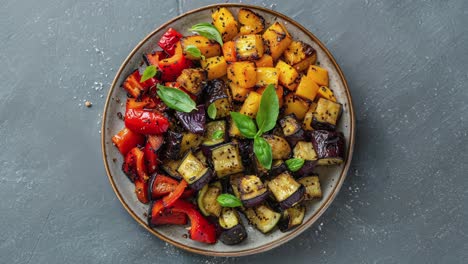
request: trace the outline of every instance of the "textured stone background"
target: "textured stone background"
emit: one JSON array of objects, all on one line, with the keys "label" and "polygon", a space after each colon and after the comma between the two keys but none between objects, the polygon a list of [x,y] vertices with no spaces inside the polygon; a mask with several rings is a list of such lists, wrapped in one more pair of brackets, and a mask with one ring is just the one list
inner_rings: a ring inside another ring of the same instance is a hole
[{"label": "textured stone background", "polygon": [[[291,242],[269,252],[241,259],[216,259],[183,252],[151,236],[131,218],[117,200],[106,177],[101,157],[99,133],[101,114],[108,87],[118,67],[129,52],[144,36],[168,19],[181,13],[215,1],[142,1],[2,0],[0,6],[0,60],[3,66],[0,74],[0,263],[211,263],[423,263],[468,263],[468,195],[467,191],[468,161],[468,69],[468,2],[463,0],[445,1],[375,1],[371,0],[275,1],[250,1],[252,3],[269,7],[292,17],[307,27],[327,45],[345,72],[354,98],[357,121],[357,140],[352,167],[342,190],[333,204],[315,225]],[[94,103],[90,110],[82,105],[85,99]]]}]

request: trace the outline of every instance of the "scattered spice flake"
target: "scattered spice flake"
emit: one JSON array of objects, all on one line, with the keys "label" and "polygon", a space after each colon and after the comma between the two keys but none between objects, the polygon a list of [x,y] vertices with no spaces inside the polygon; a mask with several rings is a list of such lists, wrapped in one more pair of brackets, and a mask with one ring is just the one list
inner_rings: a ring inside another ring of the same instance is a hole
[{"label": "scattered spice flake", "polygon": [[123,114],[121,112],[117,112],[117,115],[120,120],[123,120]]},{"label": "scattered spice flake", "polygon": [[115,164],[117,162],[117,158],[113,158],[112,160]]},{"label": "scattered spice flake", "polygon": [[92,104],[90,101],[86,101],[85,104],[85,106],[89,108],[90,106],[91,108]]}]

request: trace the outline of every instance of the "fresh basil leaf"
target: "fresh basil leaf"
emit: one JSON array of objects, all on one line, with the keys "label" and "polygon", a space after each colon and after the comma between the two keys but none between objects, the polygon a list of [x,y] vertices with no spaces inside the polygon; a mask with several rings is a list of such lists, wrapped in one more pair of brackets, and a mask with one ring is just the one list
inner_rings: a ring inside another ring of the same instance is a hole
[{"label": "fresh basil leaf", "polygon": [[157,71],[156,66],[152,65],[146,67],[141,77],[140,82],[140,83],[144,82],[149,79],[154,77],[156,75]]},{"label": "fresh basil leaf", "polygon": [[224,136],[224,132],[222,130],[218,130],[214,132],[212,136],[212,139],[220,139]]},{"label": "fresh basil leaf", "polygon": [[222,38],[220,33],[212,24],[208,23],[198,23],[200,24],[193,25],[189,30],[195,32],[204,37],[217,41],[222,47],[223,43]]},{"label": "fresh basil leaf", "polygon": [[254,143],[253,150],[258,160],[263,167],[267,169],[271,169],[272,163],[272,151],[271,147],[268,143],[264,138],[260,136],[256,136],[254,139]]},{"label": "fresh basil leaf", "polygon": [[211,119],[215,119],[217,115],[217,109],[214,103],[211,103],[208,108],[207,111],[208,115]]},{"label": "fresh basil leaf", "polygon": [[254,138],[257,132],[257,128],[254,121],[249,117],[240,113],[236,112],[231,112],[230,114],[232,118],[232,119],[243,136],[247,137],[248,138]]},{"label": "fresh basil leaf", "polygon": [[161,99],[169,108],[182,112],[189,113],[193,110],[196,110],[196,103],[191,99],[189,95],[182,91],[178,89],[170,87],[165,86],[158,84],[157,87],[157,93]]},{"label": "fresh basil leaf", "polygon": [[302,168],[305,162],[305,160],[304,159],[296,158],[292,158],[285,161],[285,162],[287,166],[290,171],[295,172]]},{"label": "fresh basil leaf", "polygon": [[224,193],[225,194],[222,194],[217,197],[217,201],[221,206],[226,207],[238,207],[242,206],[242,201],[241,203],[240,199],[233,195]]},{"label": "fresh basil leaf", "polygon": [[199,48],[193,45],[189,45],[185,48],[185,52],[186,52],[192,56],[196,58],[200,58],[202,57],[202,53],[201,53],[200,49],[197,49]]},{"label": "fresh basil leaf", "polygon": [[259,129],[262,133],[267,132],[274,128],[279,114],[279,102],[278,97],[276,93],[274,84],[269,84],[263,93],[261,99],[259,109],[257,113],[256,119],[257,125]]}]

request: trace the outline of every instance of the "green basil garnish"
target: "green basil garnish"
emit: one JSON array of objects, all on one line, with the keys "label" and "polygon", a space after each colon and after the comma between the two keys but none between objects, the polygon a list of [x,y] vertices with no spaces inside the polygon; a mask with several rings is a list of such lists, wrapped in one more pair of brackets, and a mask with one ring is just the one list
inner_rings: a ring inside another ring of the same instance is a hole
[{"label": "green basil garnish", "polygon": [[217,201],[221,206],[226,207],[238,207],[242,206],[242,203],[239,198],[230,194],[225,194],[222,194],[217,197]]},{"label": "green basil garnish", "polygon": [[305,162],[305,160],[304,159],[296,158],[292,158],[285,161],[285,162],[287,166],[290,171],[295,172],[302,168]]},{"label": "green basil garnish", "polygon": [[189,45],[185,48],[185,52],[196,58],[200,58],[204,59],[204,57],[201,52],[199,48],[193,45]]},{"label": "green basil garnish", "polygon": [[212,139],[220,139],[224,136],[224,132],[222,130],[218,130],[214,132],[212,136]]},{"label": "green basil garnish", "polygon": [[231,112],[230,114],[232,118],[232,119],[242,134],[244,136],[251,139],[254,138],[257,132],[257,128],[254,121],[249,117],[240,113],[236,112]]},{"label": "green basil garnish", "polygon": [[217,29],[212,24],[208,23],[200,23],[195,25],[194,25],[188,30],[198,33],[198,34],[207,38],[210,39],[217,41],[222,47],[223,43],[221,35]]},{"label": "green basil garnish", "polygon": [[140,83],[144,82],[149,79],[154,77],[156,75],[157,71],[156,66],[152,65],[151,65],[147,67],[146,67],[144,71],[142,77],[141,75]]},{"label": "green basil garnish", "polygon": [[196,107],[196,103],[192,100],[188,94],[178,89],[170,87],[165,86],[158,84],[157,87],[158,90],[157,93],[161,99],[169,108],[182,112],[188,113],[192,111],[197,109]]},{"label": "green basil garnish", "polygon": [[276,93],[274,85],[270,84],[265,90],[262,95],[258,112],[257,111],[256,121],[258,128],[263,133],[269,131],[275,127],[279,112],[279,102],[278,97]]},{"label": "green basil garnish", "polygon": [[208,115],[211,119],[215,119],[217,115],[217,109],[214,103],[211,103],[208,108],[207,111]]},{"label": "green basil garnish", "polygon": [[255,136],[254,141],[253,150],[258,160],[263,167],[267,169],[271,169],[272,163],[272,151],[271,147],[267,141],[263,138],[260,136]]}]

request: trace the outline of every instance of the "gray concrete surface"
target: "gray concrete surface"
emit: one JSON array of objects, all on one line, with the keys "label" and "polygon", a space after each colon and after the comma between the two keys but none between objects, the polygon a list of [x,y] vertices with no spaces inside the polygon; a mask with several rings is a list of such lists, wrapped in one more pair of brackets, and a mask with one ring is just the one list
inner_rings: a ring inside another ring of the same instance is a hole
[{"label": "gray concrete surface", "polygon": [[[216,259],[183,252],[151,236],[131,218],[117,200],[105,174],[100,151],[100,119],[107,90],[116,70],[131,49],[150,31],[172,16],[215,1],[141,1],[1,0],[0,5],[0,60],[3,64],[0,79],[0,263],[328,263],[468,263],[468,135],[468,2],[463,0],[445,1],[406,1],[340,0],[251,2],[272,8],[291,16],[316,34],[330,49],[346,74],[354,99],[357,118],[357,140],[352,168],[341,192],[331,207],[312,228],[289,243],[269,252],[245,258]],[[94,103],[90,109],[83,106],[84,99]]]}]

